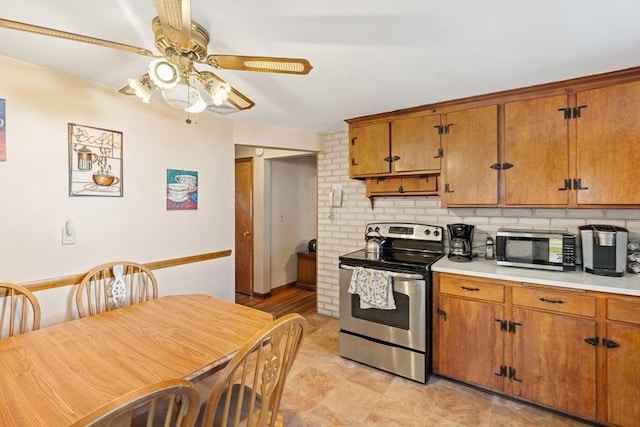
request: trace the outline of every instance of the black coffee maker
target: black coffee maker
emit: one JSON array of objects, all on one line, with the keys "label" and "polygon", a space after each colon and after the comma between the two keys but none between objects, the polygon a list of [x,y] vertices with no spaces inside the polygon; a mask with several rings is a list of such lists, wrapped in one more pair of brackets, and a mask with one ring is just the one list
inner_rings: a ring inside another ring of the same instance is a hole
[{"label": "black coffee maker", "polygon": [[473,257],[472,250],[472,242],[474,231],[474,225],[457,223],[459,224],[451,224],[447,225],[449,236],[449,249],[448,258],[455,262],[471,262]]}]

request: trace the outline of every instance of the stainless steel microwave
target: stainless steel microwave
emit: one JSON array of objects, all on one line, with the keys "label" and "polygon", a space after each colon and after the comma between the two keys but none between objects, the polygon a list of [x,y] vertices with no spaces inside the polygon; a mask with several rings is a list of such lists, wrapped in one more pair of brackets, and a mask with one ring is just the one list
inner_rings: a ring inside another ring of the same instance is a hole
[{"label": "stainless steel microwave", "polygon": [[558,271],[574,271],[576,267],[576,235],[554,231],[532,230],[502,229],[497,231],[496,244],[496,257],[498,265]]}]

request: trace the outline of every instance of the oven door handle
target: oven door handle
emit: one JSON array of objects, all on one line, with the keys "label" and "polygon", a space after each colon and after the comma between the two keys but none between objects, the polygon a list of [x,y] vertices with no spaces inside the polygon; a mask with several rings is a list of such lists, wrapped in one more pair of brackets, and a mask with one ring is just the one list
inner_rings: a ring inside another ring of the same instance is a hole
[{"label": "oven door handle", "polygon": [[[418,274],[403,273],[395,272],[391,272],[390,270],[390,277],[399,279],[420,280],[424,279],[424,275]],[[353,270],[356,268],[355,267],[342,264],[341,263],[340,268],[346,270]],[[381,270],[384,271],[386,270]]]}]

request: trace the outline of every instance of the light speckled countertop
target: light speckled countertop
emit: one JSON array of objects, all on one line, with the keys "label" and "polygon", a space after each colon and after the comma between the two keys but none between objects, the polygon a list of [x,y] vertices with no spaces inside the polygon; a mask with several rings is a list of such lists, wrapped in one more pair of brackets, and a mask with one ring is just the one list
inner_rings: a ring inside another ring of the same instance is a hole
[{"label": "light speckled countertop", "polygon": [[472,262],[465,263],[453,262],[445,256],[431,266],[432,271],[466,275],[494,279],[523,282],[569,288],[636,296],[640,296],[640,275],[627,273],[622,277],[611,277],[595,275],[583,272],[581,266],[577,266],[577,270],[573,272],[561,272],[502,266],[498,266],[495,260],[486,260],[482,258],[474,258]]}]

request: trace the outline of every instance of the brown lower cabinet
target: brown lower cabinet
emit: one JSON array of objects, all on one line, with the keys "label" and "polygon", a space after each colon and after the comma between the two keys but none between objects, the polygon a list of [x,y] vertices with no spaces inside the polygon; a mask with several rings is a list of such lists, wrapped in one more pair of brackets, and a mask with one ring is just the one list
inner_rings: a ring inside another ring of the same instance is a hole
[{"label": "brown lower cabinet", "polygon": [[484,279],[471,276],[434,272],[434,308],[433,369],[435,373],[576,416],[607,425],[629,427],[640,425],[640,298],[507,281]]}]

